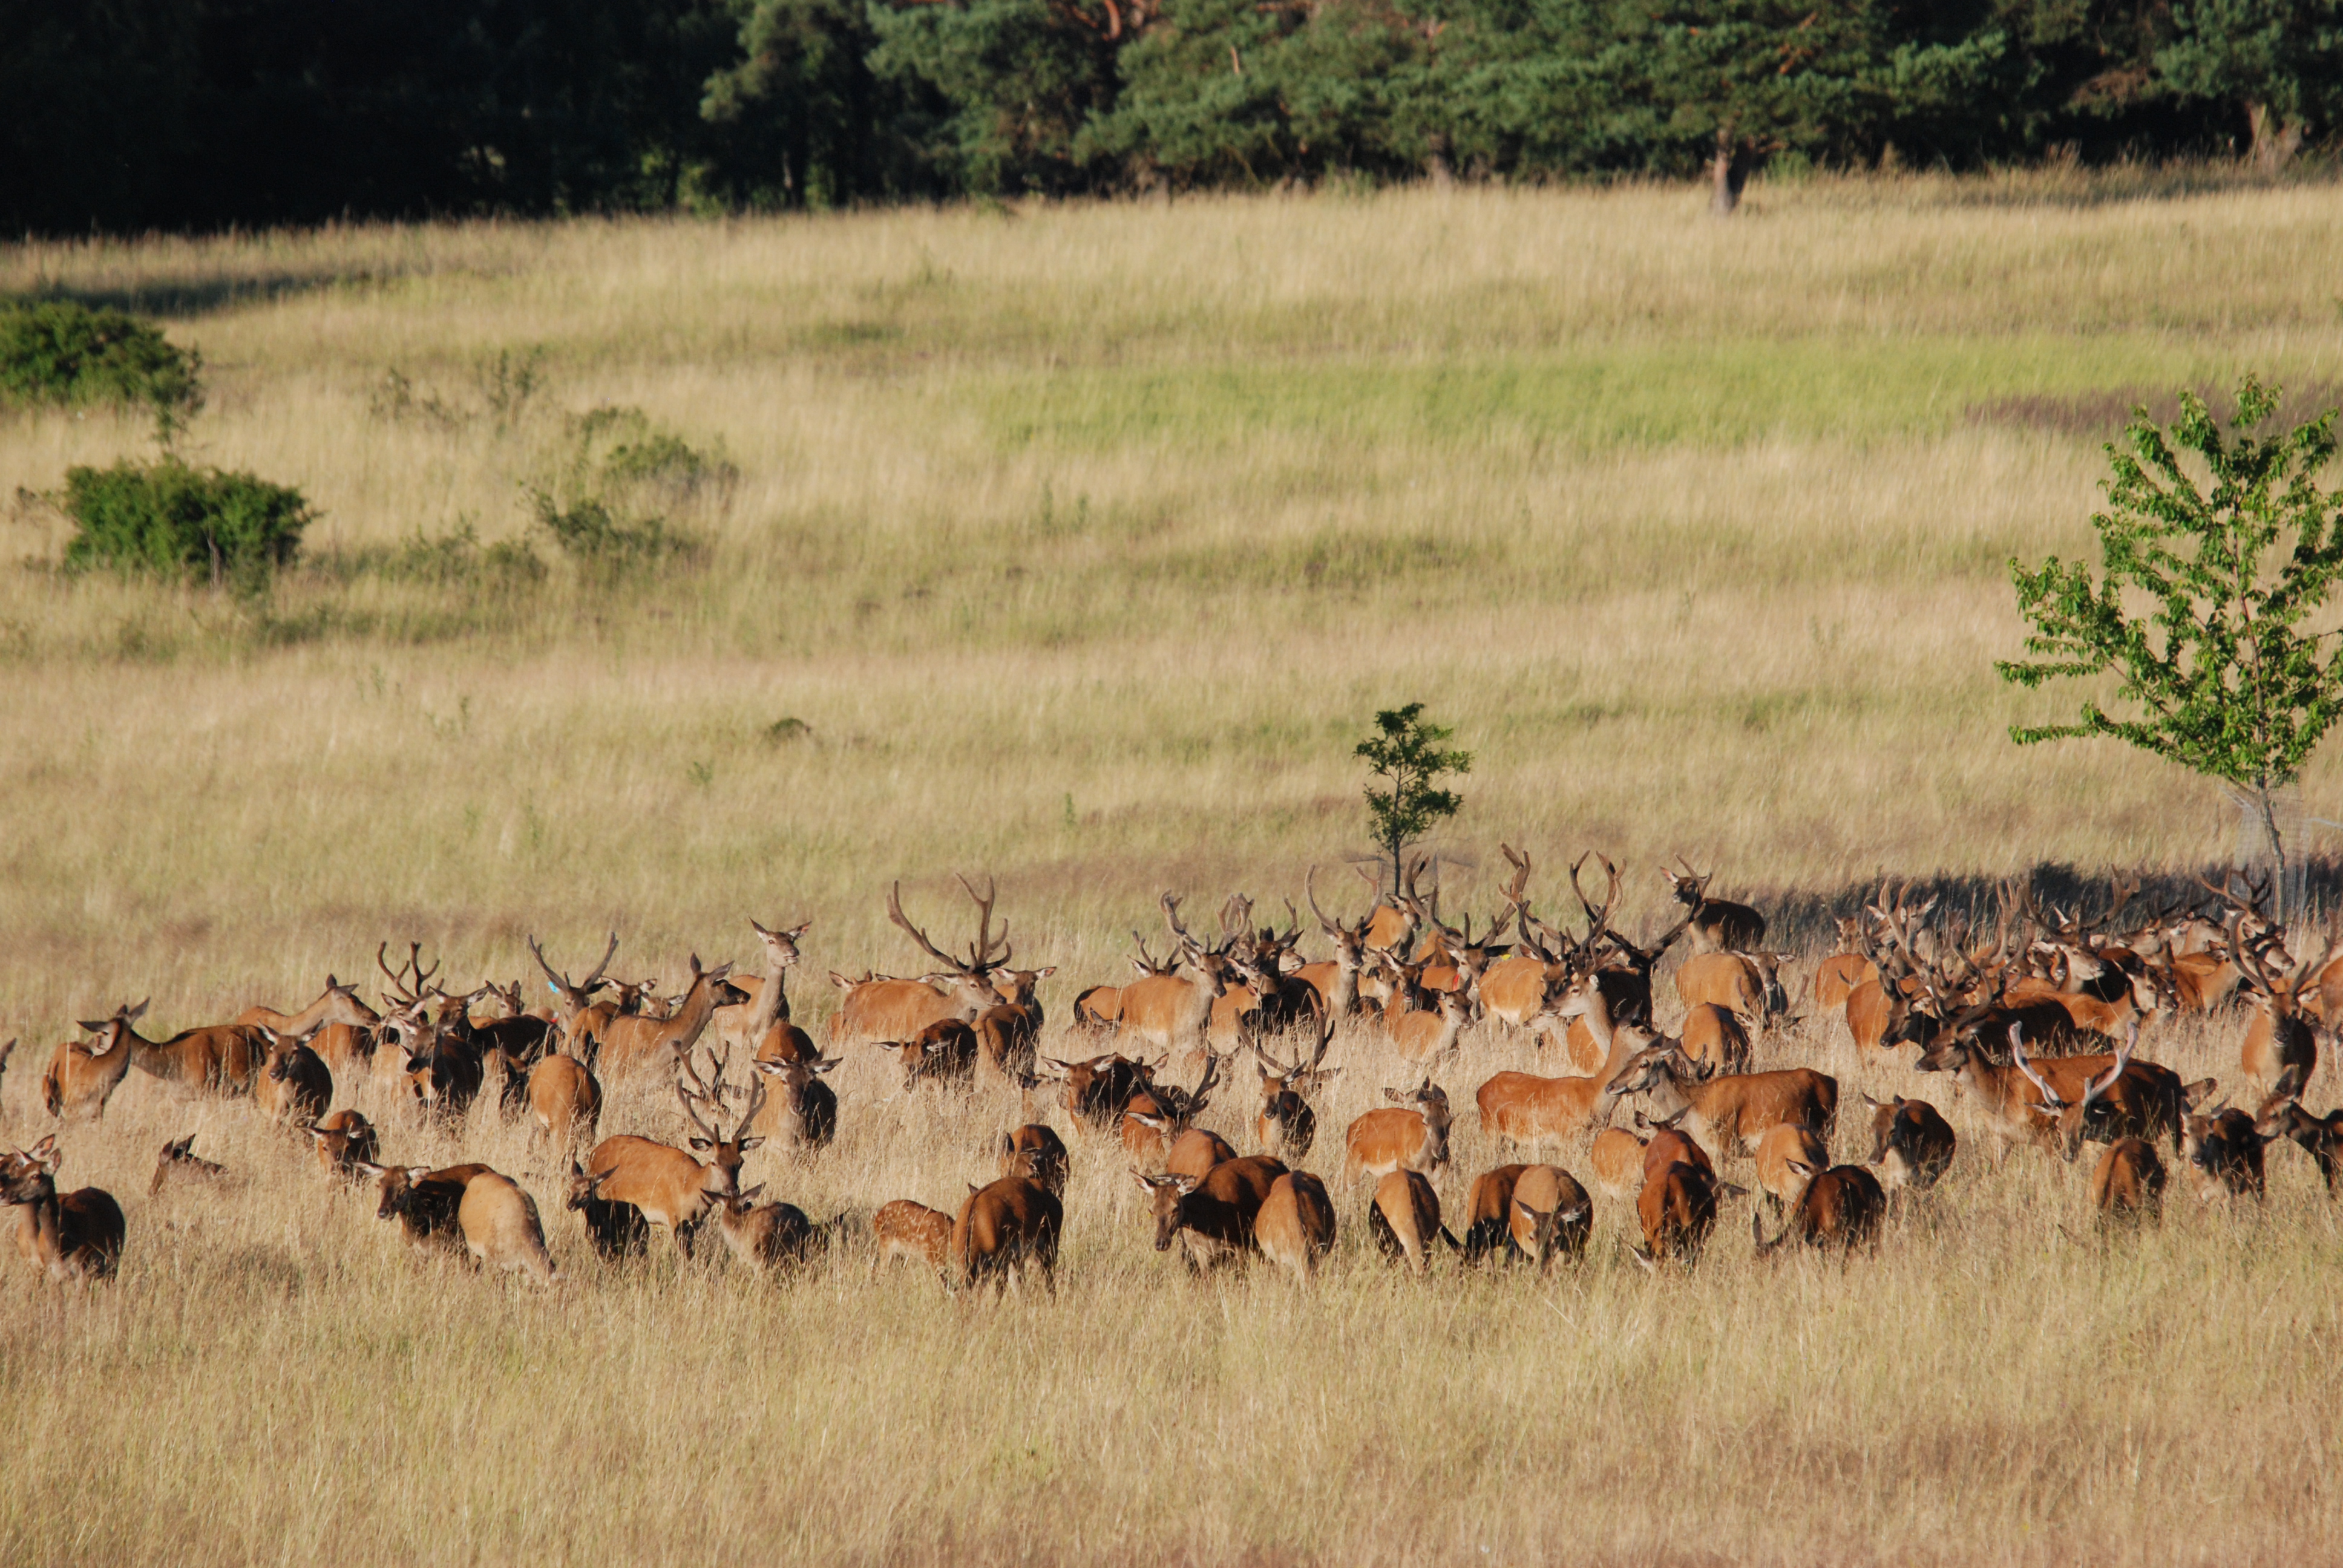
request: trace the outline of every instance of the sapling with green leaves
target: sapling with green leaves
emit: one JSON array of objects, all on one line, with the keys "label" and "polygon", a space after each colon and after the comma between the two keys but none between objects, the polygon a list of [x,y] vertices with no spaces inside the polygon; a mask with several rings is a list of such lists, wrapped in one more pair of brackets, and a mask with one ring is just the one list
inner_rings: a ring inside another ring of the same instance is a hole
[{"label": "sapling with green leaves", "polygon": [[2236,417],[2226,434],[2199,397],[2183,393],[2180,415],[2167,432],[2137,408],[2121,446],[2111,443],[2107,508],[2092,518],[2101,555],[2100,569],[2051,557],[2034,568],[2010,562],[2031,659],[1997,663],[2002,678],[2031,689],[2057,678],[2115,676],[2118,713],[2089,697],[2071,721],[2011,728],[2018,745],[2070,738],[2113,737],[2230,785],[2254,808],[2283,868],[2274,794],[2292,782],[2343,708],[2343,658],[2328,598],[2343,563],[2343,492],[2322,489],[2318,480],[2335,455],[2337,411],[2259,437],[2278,411],[2281,394],[2247,375],[2237,387]]},{"label": "sapling with green leaves", "polygon": [[1390,857],[1393,889],[1401,886],[1402,860],[1407,845],[1422,836],[1433,823],[1453,817],[1462,806],[1461,796],[1438,785],[1445,776],[1469,774],[1473,757],[1466,751],[1443,749],[1453,731],[1423,720],[1423,702],[1375,714],[1376,733],[1356,746],[1354,755],[1369,763],[1373,778],[1364,791],[1375,840]]}]

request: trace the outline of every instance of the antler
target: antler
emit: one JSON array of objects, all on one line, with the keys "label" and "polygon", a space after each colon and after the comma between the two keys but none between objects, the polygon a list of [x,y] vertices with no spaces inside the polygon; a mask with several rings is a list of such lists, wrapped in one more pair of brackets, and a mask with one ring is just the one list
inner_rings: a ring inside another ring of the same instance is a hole
[{"label": "antler", "polygon": [[[923,951],[957,973],[967,974],[970,967],[935,945],[923,930],[910,923],[902,911],[900,898],[900,881],[890,888],[887,907],[890,920],[908,934]],[[989,919],[989,905],[985,910]]]},{"label": "antler", "polygon": [[2119,1048],[2113,1064],[2104,1076],[2087,1086],[2081,1103],[2087,1106],[2102,1095],[2120,1079],[2128,1064],[2139,1037],[2139,1024],[2135,1019],[2129,1025],[2126,1040]]},{"label": "antler", "polygon": [[[1572,887],[1589,920],[1589,932],[1581,946],[1591,949],[1609,929],[1610,920],[1621,885],[1621,878],[1617,868],[1604,856],[1591,849],[1572,865],[1571,871]],[[1606,873],[1609,883],[1604,901],[1599,910],[1587,898],[1579,881],[1579,870],[1588,857],[1597,858]]]},{"label": "antler", "polygon": [[2023,1025],[2013,1021],[2008,1030],[2015,1064],[2042,1094],[2045,1104],[2052,1109],[2063,1109],[2066,1103],[2033,1068],[2027,1060],[2023,1046]]},{"label": "antler", "polygon": [[980,972],[1007,963],[1011,956],[1007,921],[1001,923],[999,955],[995,956],[990,927],[993,908],[997,896],[997,884],[990,875],[986,892],[980,897],[965,876],[956,873],[956,879],[978,907],[980,920],[976,940],[970,950],[970,970]]},{"label": "antler", "polygon": [[410,942],[410,958],[398,972],[394,973],[387,965],[387,940],[378,946],[377,965],[395,988],[400,1008],[411,1006],[420,1000],[431,978],[439,972],[444,964],[432,966],[427,971],[419,963],[420,941]]}]

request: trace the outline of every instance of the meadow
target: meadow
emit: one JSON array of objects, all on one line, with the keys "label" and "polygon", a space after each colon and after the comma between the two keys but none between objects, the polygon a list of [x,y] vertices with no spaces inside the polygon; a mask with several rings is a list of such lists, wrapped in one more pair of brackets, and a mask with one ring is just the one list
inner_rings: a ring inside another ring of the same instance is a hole
[{"label": "meadow", "polygon": [[[2228,850],[2235,815],[2212,786],[2110,746],[2011,747],[2006,727],[2056,710],[1993,675],[2020,642],[2006,561],[2081,549],[2123,410],[2257,370],[2302,412],[2343,384],[2343,189],[2051,173],[1761,185],[1729,225],[1688,190],[1397,192],[901,211],[755,221],[492,224],[0,247],[0,287],[145,308],[204,354],[211,397],[181,449],[303,488],[320,511],[301,565],[261,597],[60,574],[64,470],[153,449],[143,424],[102,414],[0,417],[0,1036],[25,1039],[0,1094],[0,1141],[45,1131],[33,1078],[71,1023],[152,994],[149,1036],[311,996],[413,938],[469,979],[534,979],[526,938],[583,965],[614,928],[629,976],[755,955],[746,921],[814,919],[798,1016],[830,1010],[824,971],[910,967],[882,908],[889,883],[940,938],[960,925],[951,871],[994,874],[1021,963],[1055,963],[1053,1021],[1082,984],[1115,980],[1166,887],[1212,907],[1229,890],[1363,906],[1357,740],[1375,709],[1421,699],[1476,759],[1441,839],[1449,907],[1487,910],[1500,839],[1537,851],[1540,907],[1574,910],[1559,870],[1590,847],[1629,867],[1630,930],[1665,918],[1654,864],[1680,851],[1758,901],[1912,876],[2206,863]],[[397,1160],[488,1159],[537,1193],[566,1282],[549,1293],[420,1261],[244,1105],[185,1102],[135,1073],[100,1130],[67,1129],[65,1177],[123,1197],[132,1238],[120,1281],[85,1294],[0,1281],[0,1412],[21,1434],[0,1516],[6,1561],[568,1560],[2025,1563],[2324,1561],[2343,1535],[2335,1212],[2298,1153],[2276,1147],[2267,1207],[2174,1205],[2162,1229],[2109,1245],[2087,1222],[2083,1167],[1966,1149],[1937,1200],[1898,1221],[1876,1260],[1753,1261],[1742,1201],[1697,1272],[1653,1280],[1622,1259],[1607,1203],[1588,1263],[1554,1278],[1395,1275],[1373,1257],[1352,1192],[1335,1267],[1303,1293],[1263,1274],[1197,1285],[1161,1255],[1118,1151],[1078,1146],[1059,1292],[979,1302],[848,1256],[778,1284],[715,1263],[605,1271],[559,1206],[558,1162],[485,1111],[449,1138],[360,1091]],[[531,511],[591,409],[628,406],[730,467],[674,507],[693,556],[612,583],[574,569]],[[840,1141],[807,1168],[756,1155],[748,1177],[824,1216],[906,1196],[949,1207],[1017,1106],[909,1098],[868,1058],[842,1068]],[[1975,1133],[1944,1081],[1859,1067],[1834,1020],[1765,1044],[1875,1094],[1921,1091]],[[1471,1089],[1528,1048],[1481,1029],[1443,1078],[1461,1111],[1448,1203],[1499,1153],[1472,1128]],[[223,1199],[144,1191],[156,1144],[186,1131],[240,1182]],[[2155,1032],[2147,1050],[2189,1073],[2234,1071],[2238,1019]],[[1364,1035],[1321,1115],[1339,1130],[1398,1070]],[[672,1095],[642,1082],[616,1094],[604,1131],[677,1131]],[[1243,1147],[1251,1073],[1204,1120]],[[542,576],[483,564],[497,543],[528,544]],[[2331,749],[2305,780],[2314,816],[2333,790]],[[1843,1108],[1836,1154],[1870,1152]]]}]

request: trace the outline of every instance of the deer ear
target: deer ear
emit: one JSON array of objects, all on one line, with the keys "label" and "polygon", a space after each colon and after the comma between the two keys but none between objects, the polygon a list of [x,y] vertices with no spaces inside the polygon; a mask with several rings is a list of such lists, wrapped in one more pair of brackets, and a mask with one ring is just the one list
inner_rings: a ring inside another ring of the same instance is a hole
[{"label": "deer ear", "polygon": [[1035,980],[1046,979],[1057,972],[1058,966],[1053,964],[1042,968],[1033,972]]},{"label": "deer ear", "polygon": [[689,1148],[699,1151],[704,1151],[712,1147],[710,1141],[703,1137],[692,1137],[688,1141]]}]

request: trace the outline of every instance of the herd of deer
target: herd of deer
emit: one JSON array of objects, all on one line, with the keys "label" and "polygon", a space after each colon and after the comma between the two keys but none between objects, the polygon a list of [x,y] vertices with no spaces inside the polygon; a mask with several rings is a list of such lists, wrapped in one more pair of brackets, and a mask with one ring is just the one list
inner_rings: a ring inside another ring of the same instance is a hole
[{"label": "herd of deer", "polygon": [[[1180,1248],[1200,1271],[1255,1255],[1305,1279],[1335,1244],[1337,1209],[1324,1181],[1304,1170],[1338,1027],[1382,1035],[1413,1078],[1344,1131],[1341,1183],[1374,1182],[1365,1222],[1382,1251],[1421,1274],[1437,1246],[1550,1265],[1585,1252],[1594,1201],[1560,1163],[1505,1163],[1471,1182],[1459,1241],[1435,1190],[1450,1161],[1451,1104],[1436,1081],[1474,1026],[1524,1034],[1567,1071],[1495,1071],[1474,1095],[1482,1131],[1529,1161],[1580,1152],[1596,1190],[1634,1209],[1644,1264],[1697,1258],[1725,1200],[1749,1191],[1717,1176],[1720,1160],[1747,1156],[1781,1222],[1771,1239],[1753,1209],[1756,1248],[1875,1244],[1892,1194],[1932,1188],[1955,1158],[1956,1132],[1919,1094],[1873,1101],[1869,1159],[1832,1164],[1839,1084],[1809,1067],[1752,1070],[1752,1039],[1797,1021],[1758,911],[1707,896],[1707,876],[1665,871],[1682,919],[1647,945],[1614,926],[1622,875],[1608,859],[1599,904],[1569,871],[1585,928],[1576,934],[1535,913],[1530,857],[1505,849],[1513,874],[1486,927],[1450,926],[1413,866],[1356,921],[1332,918],[1304,891],[1330,956],[1305,962],[1297,910],[1282,931],[1232,898],[1212,939],[1190,931],[1172,894],[1160,900],[1172,946],[1160,960],[1136,930],[1133,981],[1081,990],[1062,1036],[1093,1053],[1042,1056],[1044,968],[1020,970],[987,887],[965,951],[939,947],[889,893],[887,915],[939,967],[916,978],[830,974],[842,997],[820,1044],[793,1021],[786,990],[807,926],[753,930],[766,954],[762,977],[699,965],[673,998],[608,976],[618,936],[582,980],[556,970],[531,939],[553,1004],[528,1009],[519,982],[451,994],[416,943],[396,969],[380,948],[381,1011],[337,978],[297,1014],[253,1006],[233,1021],[150,1041],[135,1030],[147,1005],[125,1006],[55,1049],[40,1081],[43,1105],[60,1121],[96,1121],[132,1066],[193,1093],[248,1097],[263,1116],[305,1135],[329,1177],[374,1184],[378,1211],[417,1246],[458,1248],[482,1265],[552,1278],[537,1203],[515,1181],[480,1162],[435,1168],[382,1163],[377,1129],[356,1109],[333,1110],[337,1085],[371,1078],[426,1116],[460,1121],[481,1096],[572,1151],[568,1204],[603,1258],[639,1255],[661,1230],[685,1257],[711,1218],[731,1255],[759,1271],[803,1261],[847,1231],[740,1184],[745,1158],[764,1143],[808,1158],[833,1141],[840,1103],[824,1079],[858,1047],[891,1052],[906,1087],[1015,1099],[1026,1123],[1000,1139],[999,1174],[948,1212],[900,1199],[870,1220],[872,1265],[910,1258],[963,1285],[1054,1275],[1071,1150],[1032,1108],[1049,1081],[1079,1139],[1119,1149],[1151,1205],[1158,1251]],[[1840,1010],[1860,1057],[1950,1076],[1976,1106],[1998,1163],[2019,1142],[2075,1159],[2084,1142],[2102,1143],[2092,1201],[2109,1218],[2155,1214],[2167,1182],[2166,1140],[2207,1200],[2263,1193],[2265,1145],[2287,1136],[2312,1156],[2332,1195],[2343,1115],[2304,1109],[2320,1030],[2343,1020],[2343,959],[2269,918],[2266,888],[2202,885],[2216,903],[2135,915],[2138,882],[2118,882],[2097,915],[2045,907],[2021,886],[2005,883],[1992,927],[1890,890],[1852,919],[1809,982],[1813,1005]],[[59,1192],[57,1136],[0,1158],[0,1201],[21,1208],[20,1253],[57,1278],[110,1276],[126,1241],[121,1206],[97,1188]],[[2213,1091],[2137,1054],[2142,1024],[2158,1015],[2219,1009],[2250,1000],[2239,1066],[2262,1094],[2255,1111],[2205,1105]],[[599,1132],[605,1076],[670,1076],[684,1125],[680,1141]],[[1249,1155],[1198,1123],[1230,1062],[1250,1057],[1260,1084]],[[1653,974],[1680,938],[1689,950],[1673,973],[1684,1014],[1674,1035],[1658,1032]],[[173,1177],[219,1175],[183,1138],[164,1148],[149,1194]]]}]

